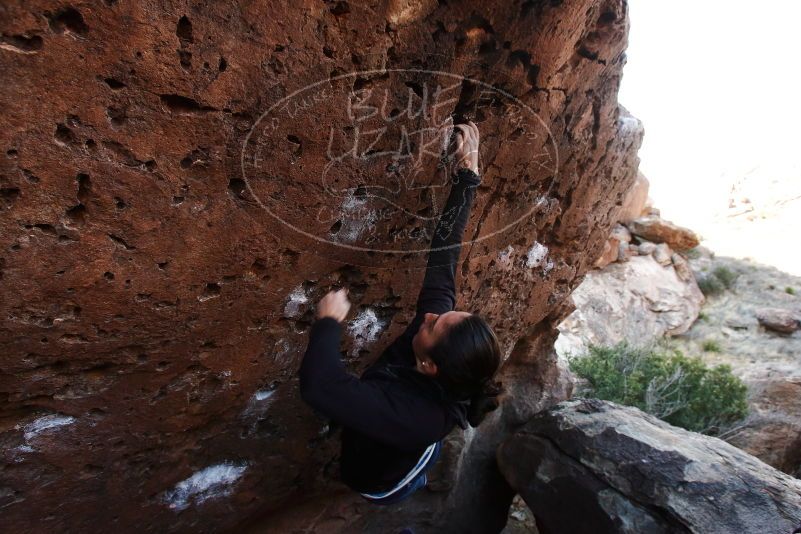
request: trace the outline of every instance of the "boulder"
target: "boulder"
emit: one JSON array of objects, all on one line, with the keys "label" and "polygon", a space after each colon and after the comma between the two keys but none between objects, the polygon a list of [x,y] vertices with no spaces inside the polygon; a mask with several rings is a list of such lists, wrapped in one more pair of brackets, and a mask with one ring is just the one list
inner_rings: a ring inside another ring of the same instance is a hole
[{"label": "boulder", "polygon": [[757,310],[756,315],[757,319],[762,326],[769,330],[785,334],[791,334],[796,331],[801,327],[801,323],[799,319],[801,315],[790,310],[778,308],[764,308]]},{"label": "boulder", "polygon": [[699,245],[699,238],[692,230],[676,225],[669,221],[662,219],[656,215],[650,215],[631,220],[627,225],[630,231],[637,236],[650,241],[658,243],[666,243],[672,248],[676,250],[683,251],[691,249]]},{"label": "boulder", "polygon": [[628,247],[632,237],[631,234],[627,228],[620,224],[616,224],[605,244],[601,254],[594,264],[594,268],[601,269],[612,262],[619,261],[626,261],[631,254],[623,248]]},{"label": "boulder", "polygon": [[618,224],[612,229],[611,236],[616,239],[620,242],[627,244],[631,242],[632,238],[631,232],[629,231],[627,227],[621,224]]},{"label": "boulder", "polygon": [[648,241],[640,242],[638,252],[641,255],[648,255],[653,254],[656,249],[657,245],[654,243]]},{"label": "boulder", "polygon": [[666,266],[672,264],[672,252],[669,247],[665,242],[657,244],[653,254],[654,259],[661,265]]},{"label": "boulder", "polygon": [[613,236],[610,236],[605,243],[601,255],[592,266],[597,269],[601,269],[609,264],[618,260],[620,247],[620,243],[619,239]]},{"label": "boulder", "polygon": [[646,214],[646,205],[648,200],[649,186],[649,182],[642,172],[638,172],[637,179],[625,197],[618,219],[622,223],[627,223]]},{"label": "boulder", "polygon": [[527,503],[542,533],[681,533],[728,534],[734,532],[788,534],[801,525],[801,481],[777,470],[721,440],[674,427],[636,409],[596,400],[576,399],[562,403],[532,418],[498,448],[498,464],[505,478]]},{"label": "boulder", "polygon": [[622,262],[628,261],[632,255],[632,253],[628,243],[621,242],[618,247],[618,254],[617,261]]},{"label": "boulder", "polygon": [[[339,451],[338,428],[312,411],[299,397],[297,373],[317,301],[332,287],[348,286],[353,307],[340,347],[350,371],[360,374],[409,325],[423,278],[431,234],[452,176],[433,133],[450,119],[475,121],[481,132],[482,177],[458,267],[457,309],[479,312],[493,325],[506,356],[503,373],[511,390],[543,352],[523,350],[569,313],[569,294],[591,268],[612,229],[618,204],[635,182],[643,126],[617,102],[628,34],[628,4],[625,0],[409,2],[206,2],[200,7],[168,2],[29,2],[3,2],[0,19],[0,109],[0,400],[2,458],[6,465],[0,485],[0,532],[210,532],[233,531],[256,514],[270,514],[342,489],[335,467]],[[494,465],[494,448],[532,396],[520,394],[506,403],[501,422],[470,431],[454,488],[453,515],[474,526],[506,517],[503,499],[489,512],[498,485],[466,488]],[[551,382],[541,385],[541,398],[558,399],[565,393]]]},{"label": "boulder", "polygon": [[725,434],[726,441],[757,457],[772,466],[796,477],[801,476],[801,376],[787,378],[779,377],[749,381],[749,414],[745,421]]},{"label": "boulder", "polygon": [[681,280],[687,282],[694,278],[693,272],[687,260],[681,255],[677,253],[673,253],[671,256],[671,261],[677,274]]},{"label": "boulder", "polygon": [[683,280],[670,263],[664,268],[651,256],[635,256],[627,262],[611,264],[602,271],[591,271],[572,295],[576,310],[559,325],[560,335],[556,343],[557,350],[561,355],[583,353],[589,344],[612,345],[624,340],[634,340],[644,343],[669,335],[681,334],[691,326],[697,317],[704,299],[693,277]]}]

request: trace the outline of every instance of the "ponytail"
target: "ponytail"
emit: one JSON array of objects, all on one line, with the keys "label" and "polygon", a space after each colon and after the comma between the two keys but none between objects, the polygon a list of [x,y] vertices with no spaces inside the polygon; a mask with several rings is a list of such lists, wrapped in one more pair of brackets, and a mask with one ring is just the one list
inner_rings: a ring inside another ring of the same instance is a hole
[{"label": "ponytail", "polygon": [[469,402],[468,421],[472,427],[478,426],[486,414],[498,407],[497,397],[501,390],[500,386],[492,381],[500,363],[501,353],[497,338],[491,328],[482,317],[473,314],[452,326],[438,343],[430,350],[429,355],[437,366],[436,378],[444,390],[449,400],[459,402]]}]

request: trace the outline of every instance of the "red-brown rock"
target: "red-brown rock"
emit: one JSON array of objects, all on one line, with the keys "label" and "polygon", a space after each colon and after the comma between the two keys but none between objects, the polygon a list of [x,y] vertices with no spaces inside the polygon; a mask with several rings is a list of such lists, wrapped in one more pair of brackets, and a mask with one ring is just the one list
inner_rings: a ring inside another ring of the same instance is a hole
[{"label": "red-brown rock", "polygon": [[[364,368],[403,330],[412,313],[422,278],[428,229],[442,201],[438,151],[423,138],[404,142],[403,134],[441,125],[412,117],[423,98],[447,86],[437,117],[474,120],[482,131],[482,178],[459,268],[459,308],[484,314],[495,327],[505,351],[520,354],[502,370],[510,383],[542,355],[536,339],[570,311],[566,299],[598,257],[614,222],[616,206],[635,181],[642,126],[616,103],[628,31],[627,4],[621,0],[572,0],[564,2],[433,2],[229,3],[60,2],[36,0],[0,6],[2,87],[0,145],[0,387],[4,471],[0,494],[2,532],[228,531],[256,513],[269,513],[342,487],[336,478],[337,432],[299,399],[296,374],[316,301],[335,284],[349,286],[354,315],[343,348],[355,373]],[[507,398],[490,437],[478,430],[463,469],[484,465],[529,394]],[[457,502],[473,507],[461,517],[470,525],[483,497],[456,487]],[[393,197],[373,206],[379,178],[408,186],[412,177],[425,187],[383,188]],[[347,152],[356,135],[384,122],[387,129],[382,139],[362,139],[362,151]],[[554,377],[537,389],[543,399],[559,400]],[[365,103],[367,94],[388,104],[369,119]],[[534,249],[541,261],[528,262]]]},{"label": "red-brown rock", "polygon": [[648,200],[649,186],[649,180],[640,172],[638,172],[637,179],[627,194],[622,207],[618,219],[620,222],[627,223],[646,214],[646,204]]},{"label": "red-brown rock", "polygon": [[756,315],[759,322],[766,329],[785,334],[790,334],[801,328],[801,321],[798,314],[790,310],[778,308],[763,308],[756,311]]},{"label": "red-brown rock", "polygon": [[631,232],[636,235],[649,241],[657,243],[665,243],[675,250],[683,251],[691,249],[699,245],[699,238],[692,230],[676,225],[669,221],[662,219],[657,215],[648,215],[629,222],[627,225]]}]

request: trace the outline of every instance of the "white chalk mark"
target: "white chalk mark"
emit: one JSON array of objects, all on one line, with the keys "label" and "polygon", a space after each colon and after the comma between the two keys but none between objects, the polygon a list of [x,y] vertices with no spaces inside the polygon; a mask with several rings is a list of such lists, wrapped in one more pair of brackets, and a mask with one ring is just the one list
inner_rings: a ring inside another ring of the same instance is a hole
[{"label": "white chalk mark", "polygon": [[365,345],[374,341],[385,327],[384,322],[379,319],[371,308],[367,308],[359,313],[348,325],[348,331],[354,339],[354,351],[356,352]]},{"label": "white chalk mark", "polygon": [[376,219],[375,211],[366,208],[367,202],[367,197],[356,197],[351,190],[348,195],[342,203],[339,220],[343,223],[336,235],[337,241],[354,242],[367,230],[373,227]]},{"label": "white chalk mark", "polygon": [[538,267],[544,264],[548,253],[548,248],[540,243],[535,241],[534,245],[527,251],[526,266],[530,268]]},{"label": "white chalk mark", "polygon": [[75,418],[71,416],[67,416],[55,414],[51,414],[37,419],[24,427],[24,437],[26,441],[29,441],[38,435],[42,432],[59,427],[72,424],[75,422]]},{"label": "white chalk mark", "polygon": [[296,317],[299,313],[302,306],[308,302],[308,298],[302,285],[298,285],[290,294],[284,309],[284,317]]},{"label": "white chalk mark", "polygon": [[243,474],[247,468],[247,463],[234,464],[230,463],[222,463],[205,468],[195,473],[188,478],[180,482],[171,490],[165,493],[164,502],[171,508],[177,510],[183,510],[191,504],[200,504],[209,499],[227,496],[232,492],[232,486]]}]

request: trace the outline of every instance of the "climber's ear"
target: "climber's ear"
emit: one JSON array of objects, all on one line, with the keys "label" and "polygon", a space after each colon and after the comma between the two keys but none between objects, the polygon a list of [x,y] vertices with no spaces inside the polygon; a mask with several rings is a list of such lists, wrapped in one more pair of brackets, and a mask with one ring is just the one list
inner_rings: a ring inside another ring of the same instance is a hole
[{"label": "climber's ear", "polygon": [[426,357],[421,362],[421,370],[425,375],[433,377],[438,373],[437,365],[431,359]]}]

